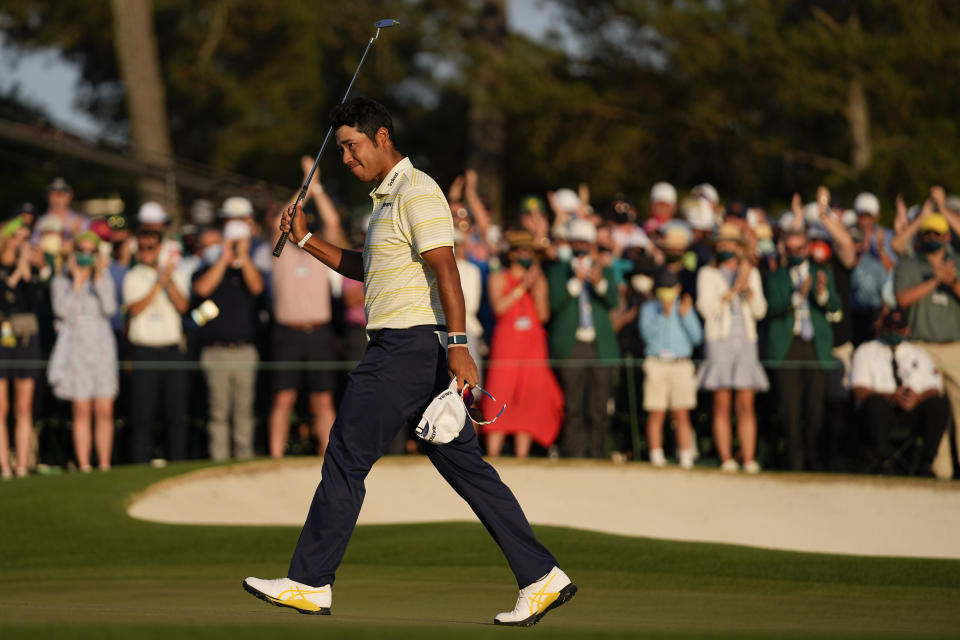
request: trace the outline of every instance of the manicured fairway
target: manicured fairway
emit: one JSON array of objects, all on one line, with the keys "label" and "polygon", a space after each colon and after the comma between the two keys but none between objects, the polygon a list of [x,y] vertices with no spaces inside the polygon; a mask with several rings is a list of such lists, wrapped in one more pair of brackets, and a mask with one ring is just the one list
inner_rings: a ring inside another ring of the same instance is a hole
[{"label": "manicured fairway", "polygon": [[[243,592],[239,583],[246,575],[283,576],[299,530],[294,528],[169,526],[131,520],[123,510],[130,495],[161,479],[206,465],[194,463],[160,469],[124,468],[104,474],[39,477],[0,484],[0,638],[38,637],[131,638],[488,638],[530,634],[552,638],[821,637],[957,637],[960,633],[960,561],[885,559],[789,553],[730,546],[669,542],[537,527],[538,532],[582,589],[576,598],[532,629],[499,628],[491,625],[495,612],[513,607],[517,589],[496,547],[479,524],[372,526],[358,528],[335,586],[332,617],[306,616],[266,605]],[[663,504],[660,509],[679,509],[683,505]]]}]

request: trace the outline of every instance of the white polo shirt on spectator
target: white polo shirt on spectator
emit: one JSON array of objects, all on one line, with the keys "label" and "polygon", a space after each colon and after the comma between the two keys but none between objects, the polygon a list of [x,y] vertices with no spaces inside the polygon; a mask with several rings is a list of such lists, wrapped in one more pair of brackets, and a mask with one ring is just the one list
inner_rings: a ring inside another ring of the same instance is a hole
[{"label": "white polo shirt on spectator", "polygon": [[[167,294],[162,291],[155,295],[145,310],[129,319],[128,339],[132,345],[150,347],[165,347],[179,344],[182,336],[182,318]],[[128,271],[123,280],[123,299],[127,306],[144,298],[157,283],[158,273],[156,269],[139,263]],[[186,298],[188,290],[188,284],[185,274],[175,269],[172,274],[172,282]]]},{"label": "white polo shirt on spectator", "polygon": [[897,384],[893,368],[894,352],[896,362],[897,372],[902,384],[916,393],[921,394],[931,389],[942,390],[942,378],[928,354],[921,348],[908,342],[892,347],[877,340],[860,344],[853,354],[850,376],[851,388],[861,387],[869,389],[876,393],[888,394],[896,392]]}]

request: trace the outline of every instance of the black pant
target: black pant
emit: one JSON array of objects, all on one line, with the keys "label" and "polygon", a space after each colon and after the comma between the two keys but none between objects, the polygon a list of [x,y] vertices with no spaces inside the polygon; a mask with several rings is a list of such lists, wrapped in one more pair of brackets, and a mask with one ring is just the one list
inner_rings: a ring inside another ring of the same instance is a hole
[{"label": "black pant", "polygon": [[[612,372],[610,368],[599,366],[576,366],[560,368],[559,375],[565,398],[565,416],[561,437],[560,448],[563,456],[605,458],[607,454],[607,443],[609,432],[609,417],[607,413],[607,404],[612,394]],[[595,359],[597,354],[594,344],[577,341],[574,346],[569,357],[577,359]]]},{"label": "black pant", "polygon": [[[431,327],[414,327],[409,329],[383,330],[374,335],[361,362],[351,374],[337,417],[332,429],[321,472],[322,479],[317,489],[290,564],[288,575],[290,579],[313,586],[332,584],[357,520],[365,494],[364,480],[373,464],[383,455],[391,441],[409,419],[418,419],[433,397],[448,386],[446,352]],[[430,460],[441,475],[470,506],[504,553],[520,587],[535,582],[551,570],[557,561],[536,538],[518,502],[493,468],[483,460],[475,431],[468,421],[456,439],[444,445],[423,444]]]},{"label": "black pant", "polygon": [[805,341],[795,336],[780,368],[776,374],[786,431],[788,464],[791,470],[803,470],[807,468],[817,471],[824,470],[822,453],[823,411],[826,400],[827,371],[819,367],[813,342]]},{"label": "black pant", "polygon": [[[131,458],[134,463],[147,462],[152,458],[153,446],[153,429],[158,413],[158,403],[162,408],[166,441],[166,459],[171,460],[184,460],[187,456],[187,434],[188,372],[176,365],[184,359],[178,347],[147,347],[133,345],[131,351],[133,368],[130,385],[131,447]],[[157,362],[153,367],[149,362]]]},{"label": "black pant", "polygon": [[949,401],[944,397],[929,398],[908,412],[892,405],[878,395],[872,395],[862,402],[860,409],[861,425],[869,435],[877,461],[882,465],[889,462],[894,452],[889,432],[895,424],[907,428],[913,433],[919,433],[922,438],[919,460],[921,474],[928,472],[936,455],[943,433],[946,427],[950,409]]}]

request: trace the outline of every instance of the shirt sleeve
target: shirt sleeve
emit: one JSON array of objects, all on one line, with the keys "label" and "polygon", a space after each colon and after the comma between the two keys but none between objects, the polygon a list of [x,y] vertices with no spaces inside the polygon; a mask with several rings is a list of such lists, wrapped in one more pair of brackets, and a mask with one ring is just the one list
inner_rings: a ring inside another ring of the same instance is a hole
[{"label": "shirt sleeve", "polygon": [[897,293],[921,283],[921,275],[919,271],[912,262],[912,260],[903,260],[897,264],[894,270],[894,291]]},{"label": "shirt sleeve", "polygon": [[418,255],[435,248],[446,246],[453,247],[453,223],[449,208],[442,194],[432,191],[410,189],[405,194],[399,208],[399,227]]},{"label": "shirt sleeve", "polygon": [[854,352],[852,358],[850,374],[850,384],[851,388],[861,387],[873,390],[874,385],[870,372],[871,364],[869,355],[870,343],[864,343],[858,347]]},{"label": "shirt sleeve", "polygon": [[153,285],[147,282],[141,275],[142,271],[139,269],[132,269],[124,275],[121,294],[125,306],[128,306],[139,301],[148,294]]}]

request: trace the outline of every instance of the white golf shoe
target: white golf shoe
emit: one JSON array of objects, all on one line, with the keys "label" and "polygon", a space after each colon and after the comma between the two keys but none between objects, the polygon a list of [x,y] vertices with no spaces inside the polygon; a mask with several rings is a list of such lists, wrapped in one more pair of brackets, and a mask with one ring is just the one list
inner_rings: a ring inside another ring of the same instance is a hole
[{"label": "white golf shoe", "polygon": [[577,593],[577,588],[565,573],[556,566],[549,573],[539,580],[520,590],[517,602],[513,611],[499,613],[494,620],[495,624],[518,626],[531,626],[537,623],[546,613],[570,600]]},{"label": "white golf shoe", "polygon": [[310,586],[285,578],[267,580],[248,576],[242,583],[243,588],[249,593],[269,603],[279,606],[292,608],[303,614],[324,615],[330,615],[332,600],[332,588],[330,584],[320,587]]}]

